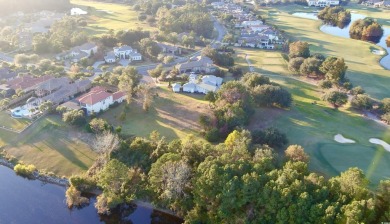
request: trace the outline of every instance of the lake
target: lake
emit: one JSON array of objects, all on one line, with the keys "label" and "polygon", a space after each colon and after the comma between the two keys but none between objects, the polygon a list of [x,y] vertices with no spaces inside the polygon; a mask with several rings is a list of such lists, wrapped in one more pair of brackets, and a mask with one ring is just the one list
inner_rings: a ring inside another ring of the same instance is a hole
[{"label": "lake", "polygon": [[183,222],[179,218],[145,207],[135,205],[130,209],[119,214],[114,214],[110,217],[100,217],[93,205],[96,199],[91,198],[91,205],[78,209],[68,209],[65,203],[65,194],[66,188],[52,184],[47,184],[37,180],[30,180],[16,175],[13,170],[0,165],[0,224],[19,223],[39,224],[46,223],[66,224],[73,223],[118,223],[118,219],[123,223],[144,224],[148,223],[173,224]]},{"label": "lake", "polygon": [[[351,21],[348,25],[343,28],[340,28],[336,26],[326,25],[326,24],[321,26],[320,29],[323,32],[332,35],[346,38],[350,38],[349,31],[352,24],[356,20],[365,18],[367,16],[361,14],[351,13]],[[386,27],[381,24],[384,31],[384,34],[380,40],[377,44],[378,45],[385,49],[388,53],[388,55],[383,57],[380,61],[380,64],[385,68],[389,70],[390,70],[390,47],[388,47],[386,43],[386,39],[390,34],[390,28]],[[317,15],[317,13],[306,13],[301,12],[297,13],[293,13],[292,15],[303,18],[318,20]]]}]

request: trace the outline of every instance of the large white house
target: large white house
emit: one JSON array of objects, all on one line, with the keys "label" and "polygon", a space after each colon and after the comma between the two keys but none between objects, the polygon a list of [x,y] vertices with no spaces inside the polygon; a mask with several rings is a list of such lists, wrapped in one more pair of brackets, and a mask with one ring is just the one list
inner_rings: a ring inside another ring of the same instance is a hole
[{"label": "large white house", "polygon": [[[220,87],[222,85],[223,79],[219,77],[217,77],[213,75],[207,75],[202,77],[201,81],[198,84],[198,82],[194,77],[187,83],[182,86],[182,91],[188,93],[201,93],[206,94],[211,91],[212,92],[216,92]],[[175,83],[172,88],[174,92],[180,92],[180,84]]]},{"label": "large white house", "polygon": [[118,47],[114,47],[114,53],[117,58],[122,59],[127,59],[131,61],[138,61],[142,60],[142,56],[141,54],[137,52],[137,50],[127,45],[125,45]]},{"label": "large white house", "polygon": [[73,48],[68,51],[56,55],[56,59],[59,60],[66,59],[70,59],[74,62],[76,62],[80,61],[80,59],[84,58],[89,57],[92,55],[90,54],[96,53],[98,49],[98,46],[94,43],[93,43],[89,42],[91,43],[86,43],[80,46],[73,47]]},{"label": "large white house", "polygon": [[80,104],[81,107],[86,109],[87,113],[89,114],[93,113],[97,113],[108,109],[110,105],[114,104],[115,102],[120,103],[122,103],[125,98],[125,93],[121,92],[110,93],[103,87],[95,87],[91,89],[91,91],[81,96],[76,99]]},{"label": "large white house", "polygon": [[340,1],[338,0],[307,0],[308,6],[324,7],[329,6],[335,6],[340,4]]}]

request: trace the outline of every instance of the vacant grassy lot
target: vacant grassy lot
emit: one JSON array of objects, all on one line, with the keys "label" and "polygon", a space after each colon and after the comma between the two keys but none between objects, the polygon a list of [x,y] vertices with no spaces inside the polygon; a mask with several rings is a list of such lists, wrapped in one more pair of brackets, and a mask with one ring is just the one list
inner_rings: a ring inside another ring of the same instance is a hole
[{"label": "vacant grassy lot", "polygon": [[[127,111],[124,104],[116,108],[110,110],[102,114],[101,117],[107,120],[113,125],[118,126],[118,125],[122,126],[122,134],[127,135],[133,135],[147,137],[153,130],[157,130],[161,135],[166,137],[170,140],[177,138],[182,138],[190,134],[199,135],[200,128],[198,121],[200,115],[211,113],[207,102],[202,100],[203,95],[193,94],[174,93],[169,89],[165,87],[158,87],[157,94],[159,95],[154,100],[151,110],[148,112],[144,112],[141,105],[137,102],[133,102],[129,107]],[[126,117],[124,121],[119,120],[120,116],[123,111],[126,111]]]},{"label": "vacant grassy lot", "polygon": [[[292,108],[288,110],[261,108],[257,110],[250,124],[250,129],[255,129],[273,126],[287,134],[289,140],[289,144],[297,144],[302,145],[310,156],[311,160],[310,165],[312,169],[330,177],[336,175],[350,167],[358,167],[364,170],[373,185],[377,184],[380,179],[390,178],[390,153],[381,148],[368,142],[370,137],[378,137],[390,143],[390,128],[364,118],[360,115],[346,108],[342,108],[337,111],[333,109],[326,103],[321,101],[320,97],[322,93],[315,85],[297,80],[290,76],[279,75],[271,71],[267,72],[264,68],[264,57],[274,58],[279,53],[270,54],[259,50],[251,52],[249,59],[254,66],[255,71],[270,76],[271,79],[285,87],[293,94],[294,102]],[[341,133],[348,138],[354,139],[357,143],[349,145],[339,144],[333,140],[334,135]],[[246,61],[241,58],[241,64],[247,67]],[[279,63],[279,69],[285,68],[285,64]],[[288,70],[284,70],[281,74],[287,74]],[[272,61],[279,61],[276,58]]]},{"label": "vacant grassy lot", "polygon": [[138,20],[138,12],[134,11],[130,5],[126,5],[114,3],[107,3],[90,1],[80,0],[71,0],[71,2],[74,6],[82,9],[88,12],[86,16],[88,24],[86,30],[89,33],[93,35],[101,35],[108,32],[111,29],[115,31],[121,30],[136,29],[140,28],[144,30],[157,30],[157,28],[152,27],[146,22],[142,22]]},{"label": "vacant grassy lot", "polygon": [[5,131],[0,132],[1,140],[5,146],[4,149],[10,154],[27,164],[33,164],[39,169],[46,169],[47,171],[51,171],[59,175],[69,176],[73,174],[80,173],[88,169],[94,161],[96,155],[90,148],[87,143],[92,136],[88,134],[78,131],[72,127],[68,126],[62,122],[59,116],[53,116],[48,116],[40,120],[27,129],[26,131],[19,135],[6,133]]},{"label": "vacant grassy lot", "polygon": [[20,130],[24,129],[30,122],[28,119],[18,119],[12,118],[9,114],[4,111],[0,111],[0,126],[15,130],[17,131]]},{"label": "vacant grassy lot", "polygon": [[[301,6],[286,6],[282,7],[263,9],[260,13],[267,16],[267,22],[275,25],[289,36],[291,40],[298,40],[305,41],[310,43],[310,48],[313,53],[321,53],[327,56],[336,56],[345,58],[348,68],[347,76],[355,86],[359,85],[363,87],[372,97],[380,99],[386,97],[390,97],[390,91],[388,91],[388,86],[390,82],[390,71],[385,69],[380,66],[379,61],[381,57],[371,53],[372,48],[379,49],[379,47],[375,45],[366,42],[338,37],[323,33],[319,29],[321,22],[309,19],[301,18],[292,15],[292,13],[305,11],[309,10],[313,11],[314,8],[306,9]],[[387,12],[381,11],[375,12],[375,9],[364,10],[360,8],[359,12],[367,15],[384,18],[388,18]],[[354,9],[357,8],[355,4]]]}]

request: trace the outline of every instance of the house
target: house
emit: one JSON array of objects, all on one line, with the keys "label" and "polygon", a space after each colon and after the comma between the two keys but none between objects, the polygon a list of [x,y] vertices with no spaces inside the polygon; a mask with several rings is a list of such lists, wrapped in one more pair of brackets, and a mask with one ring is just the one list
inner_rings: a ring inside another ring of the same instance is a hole
[{"label": "house", "polygon": [[252,21],[244,21],[241,23],[241,27],[245,27],[256,26],[263,25],[263,22],[259,20],[254,20]]},{"label": "house", "polygon": [[340,4],[340,1],[338,0],[307,0],[308,6],[324,7],[329,6],[335,6]]},{"label": "house", "polygon": [[176,83],[172,85],[172,89],[174,93],[175,92],[176,93],[181,91],[181,84],[177,83]]},{"label": "house", "polygon": [[10,88],[5,84],[1,84],[3,85],[0,85],[0,94],[4,97],[10,97],[14,95],[15,94],[15,90]]},{"label": "house", "polygon": [[126,96],[127,95],[123,92],[119,91],[114,93],[113,94],[113,101],[116,103],[121,103],[125,100]]},{"label": "house", "polygon": [[142,55],[140,53],[136,52],[132,52],[131,54],[130,52],[129,59],[131,61],[141,61],[142,59]]},{"label": "house", "polygon": [[104,58],[105,62],[109,64],[115,63],[117,59],[116,58],[115,53],[113,51],[109,51],[111,52],[108,52]]},{"label": "house", "polygon": [[206,94],[209,92],[216,92],[219,88],[219,86],[217,86],[207,83],[200,83],[198,84],[197,85],[197,92],[201,93]]},{"label": "house", "polygon": [[85,108],[87,112],[87,114],[95,113],[99,113],[100,112],[108,109],[110,105],[114,104],[115,102],[120,103],[124,101],[125,95],[123,92],[118,92],[112,93],[108,92],[106,88],[98,86],[93,88],[88,92],[89,93],[84,94],[76,99],[76,101],[80,103],[81,108]]},{"label": "house", "polygon": [[20,89],[24,92],[26,93],[30,91],[35,90],[36,86],[43,82],[53,78],[52,76],[48,76],[34,77],[28,74],[27,75],[23,75],[21,76],[8,81],[7,82],[8,87],[15,90]]},{"label": "house", "polygon": [[207,76],[203,76],[202,79],[201,79],[203,83],[207,83],[212,85],[219,86],[222,84],[223,80],[222,78],[214,76],[215,75],[205,75]]},{"label": "house", "polygon": [[202,56],[197,56],[199,57],[194,57],[192,58],[187,62],[177,65],[176,67],[181,73],[190,72],[201,72],[210,73],[215,71],[216,69],[217,68],[213,65],[213,61],[208,57]]},{"label": "house", "polygon": [[86,58],[97,52],[98,48],[96,44],[89,42],[91,43],[86,43],[80,46],[73,47],[73,48],[68,51],[61,53],[56,55],[56,59],[59,60],[71,59],[74,62],[79,62],[82,58]]},{"label": "house", "polygon": [[8,81],[13,79],[17,77],[18,73],[14,71],[11,71],[10,68],[6,67],[2,68],[0,68],[0,80],[3,80]]},{"label": "house", "polygon": [[157,44],[161,49],[163,53],[175,55],[181,55],[182,52],[180,47],[169,44],[163,43],[157,43]]},{"label": "house", "polygon": [[[55,81],[57,82],[59,87],[55,88],[53,91],[47,92],[46,91],[47,94],[42,97],[42,100],[46,101],[50,101],[54,104],[57,105],[61,103],[65,102],[74,97],[76,94],[87,91],[91,86],[92,82],[88,79],[76,80],[78,81],[73,82],[65,77],[57,78],[59,79],[63,79]],[[50,84],[50,89],[52,88]]]},{"label": "house", "polygon": [[188,78],[189,78],[189,82],[192,83],[193,83],[197,82],[198,78],[198,75],[194,73],[191,73]]},{"label": "house", "polygon": [[192,93],[198,92],[197,91],[197,84],[190,82],[183,85],[183,92]]}]

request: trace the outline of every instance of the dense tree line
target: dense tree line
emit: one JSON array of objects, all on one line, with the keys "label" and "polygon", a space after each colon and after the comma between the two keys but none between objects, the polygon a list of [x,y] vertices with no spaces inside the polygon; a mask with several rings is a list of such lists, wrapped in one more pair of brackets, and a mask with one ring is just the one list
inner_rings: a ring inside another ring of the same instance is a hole
[{"label": "dense tree line", "polygon": [[305,75],[309,77],[314,77],[318,79],[322,79],[324,78],[338,85],[342,85],[343,83],[347,82],[345,75],[348,67],[347,67],[343,58],[333,57],[326,57],[317,53],[311,55],[308,42],[297,41],[290,44],[289,49],[289,70],[295,73]]},{"label": "dense tree line", "polygon": [[124,203],[129,203],[136,199],[149,200],[158,206],[172,210],[185,219],[185,223],[374,223],[389,221],[389,213],[390,181],[382,181],[375,192],[368,190],[368,181],[362,171],[356,168],[351,168],[329,180],[318,174],[310,172],[308,168],[309,157],[300,145],[291,145],[283,152],[278,153],[269,146],[254,144],[250,133],[245,130],[231,132],[223,143],[214,146],[196,139],[192,136],[168,142],[155,131],[147,138],[137,137],[131,140],[105,141],[111,150],[100,152],[103,156],[100,165],[94,167],[95,171],[86,176],[75,176],[70,179],[71,186],[67,189],[67,197],[78,203],[75,197],[97,185],[103,192],[98,198],[95,206],[101,214],[109,214],[115,208]]},{"label": "dense tree line", "polygon": [[0,0],[0,14],[3,15],[11,14],[19,11],[26,12],[31,12],[45,10],[53,10],[64,11],[70,9],[71,5],[69,0],[32,0],[14,1]]},{"label": "dense tree line", "polygon": [[48,53],[57,53],[63,50],[67,50],[72,47],[84,44],[88,41],[88,35],[84,32],[80,32],[79,28],[86,25],[84,20],[80,18],[70,17],[65,17],[60,20],[55,22],[51,27],[49,33],[45,34],[38,34],[34,36],[33,41],[33,48],[34,52],[41,54]]},{"label": "dense tree line", "polygon": [[230,81],[224,84],[215,94],[211,92],[206,95],[206,99],[212,103],[213,107],[213,115],[207,116],[202,116],[200,119],[200,125],[204,128],[206,139],[210,141],[217,141],[224,138],[233,130],[238,127],[243,127],[247,125],[255,107],[278,107],[285,108],[290,106],[292,101],[291,94],[276,84],[270,81],[268,77],[263,76],[257,73],[247,73],[238,81]]},{"label": "dense tree line", "polygon": [[335,7],[330,7],[328,6],[321,10],[318,14],[318,18],[322,20],[327,24],[329,24],[335,26],[337,25],[341,28],[343,28],[351,22],[351,13],[343,8],[339,6]]},{"label": "dense tree line", "polygon": [[373,19],[366,17],[368,18],[360,19],[355,21],[350,28],[349,35],[350,33],[351,38],[361,40],[367,41],[371,41],[377,43],[379,42],[383,35],[383,30],[380,24]]},{"label": "dense tree line", "polygon": [[174,32],[178,33],[185,32],[189,32],[193,31],[198,36],[202,36],[208,38],[212,37],[214,27],[206,8],[201,6],[198,4],[187,4],[180,7],[176,7],[172,9],[168,9],[167,7],[160,7],[156,14],[157,22],[159,29],[165,32]]},{"label": "dense tree line", "polygon": [[229,67],[234,66],[234,59],[231,53],[219,52],[215,49],[209,46],[208,46],[202,50],[202,55],[210,58],[213,60],[214,64],[225,67]]}]

